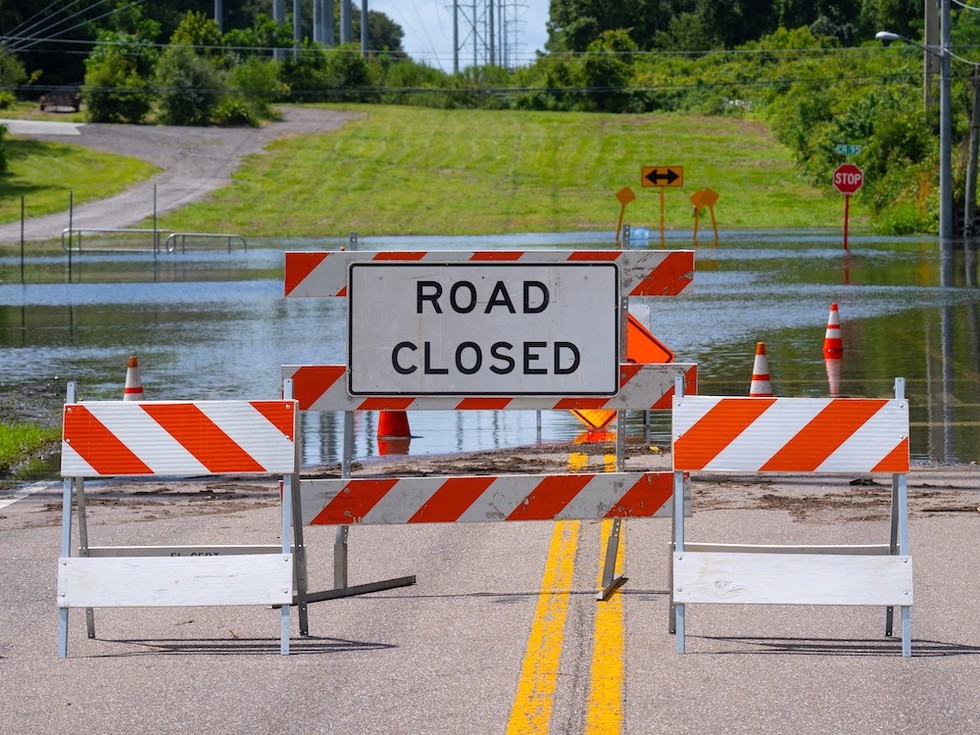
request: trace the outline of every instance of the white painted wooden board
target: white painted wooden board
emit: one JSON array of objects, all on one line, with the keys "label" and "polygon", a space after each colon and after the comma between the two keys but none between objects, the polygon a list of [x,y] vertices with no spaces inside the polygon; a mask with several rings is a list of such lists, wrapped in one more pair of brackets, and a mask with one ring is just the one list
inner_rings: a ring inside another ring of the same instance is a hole
[{"label": "white painted wooden board", "polygon": [[140,607],[250,605],[282,605],[292,603],[292,554],[173,557],[109,557],[103,558],[63,557],[59,559],[58,607]]},{"label": "white painted wooden board", "polygon": [[78,556],[99,557],[185,557],[208,556],[248,555],[261,554],[281,554],[283,548],[279,545],[256,544],[258,545],[211,545],[189,546],[132,546],[90,547],[78,550]]},{"label": "white painted wooden board", "polygon": [[800,554],[718,553],[686,552],[673,554],[673,602],[684,603],[788,604],[909,606],[913,604],[912,563],[910,556],[879,556]]},{"label": "white painted wooden board", "polygon": [[684,542],[685,553],[692,552],[698,553],[706,552],[793,554],[836,554],[859,555],[888,555],[891,547],[887,544],[847,545],[763,545]]}]

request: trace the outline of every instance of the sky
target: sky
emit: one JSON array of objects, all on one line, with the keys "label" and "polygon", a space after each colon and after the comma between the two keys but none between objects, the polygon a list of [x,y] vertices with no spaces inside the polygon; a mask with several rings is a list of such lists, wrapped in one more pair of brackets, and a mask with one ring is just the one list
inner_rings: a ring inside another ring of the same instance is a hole
[{"label": "sky", "polygon": [[[403,28],[404,33],[403,48],[413,59],[452,72],[453,62],[453,31],[452,0],[368,0],[368,9],[384,13]],[[493,0],[495,11],[502,3],[506,8],[505,17],[509,19],[516,17],[516,40],[518,48],[514,48],[514,36],[510,36],[513,65],[523,65],[533,60],[535,51],[543,49],[547,36],[545,25],[548,19],[550,0]],[[460,53],[460,68],[473,64],[472,40],[467,41],[470,22],[460,15],[459,36],[464,49]],[[465,17],[472,15],[473,0],[460,0],[459,7],[466,8]],[[476,0],[477,10],[484,9],[491,0]],[[360,8],[359,0],[355,0],[355,5]]]}]

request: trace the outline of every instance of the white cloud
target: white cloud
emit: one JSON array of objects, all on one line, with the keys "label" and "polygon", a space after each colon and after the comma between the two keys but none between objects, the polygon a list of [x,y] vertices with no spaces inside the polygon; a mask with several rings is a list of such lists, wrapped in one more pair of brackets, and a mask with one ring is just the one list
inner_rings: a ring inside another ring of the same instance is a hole
[{"label": "white cloud", "polygon": [[[451,0],[368,0],[368,9],[384,13],[404,30],[403,49],[414,59],[451,72],[453,67],[453,20]],[[493,1],[495,12],[502,3],[506,7],[505,18],[517,20],[508,36],[511,52],[511,61],[515,66],[532,62],[536,50],[542,50],[547,39],[546,24],[548,18],[549,0],[498,0],[477,0],[478,10]],[[469,34],[469,24],[461,14],[459,26],[460,43],[466,47],[460,52],[460,68],[471,64],[473,57],[472,44],[466,40]],[[460,0],[459,5],[466,8],[467,18],[472,11],[473,1]],[[354,0],[355,7],[360,8],[360,0]]]}]

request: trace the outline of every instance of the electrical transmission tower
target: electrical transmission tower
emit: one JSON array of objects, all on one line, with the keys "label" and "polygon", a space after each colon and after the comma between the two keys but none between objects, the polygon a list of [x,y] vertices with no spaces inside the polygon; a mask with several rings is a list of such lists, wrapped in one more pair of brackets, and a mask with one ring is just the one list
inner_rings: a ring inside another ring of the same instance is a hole
[{"label": "electrical transmission tower", "polygon": [[461,56],[472,60],[472,66],[493,65],[511,68],[517,65],[521,48],[520,37],[528,4],[520,0],[455,0],[448,7],[453,15],[453,40],[454,44],[453,73],[459,73]]}]

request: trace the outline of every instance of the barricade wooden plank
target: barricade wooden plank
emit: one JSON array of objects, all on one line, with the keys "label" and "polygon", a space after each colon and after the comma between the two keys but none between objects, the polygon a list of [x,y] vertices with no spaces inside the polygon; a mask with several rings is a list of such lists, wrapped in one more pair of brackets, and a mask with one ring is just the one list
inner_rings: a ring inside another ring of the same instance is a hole
[{"label": "barricade wooden plank", "polygon": [[490,522],[524,520],[556,520],[653,517],[659,513],[669,514],[668,504],[673,490],[673,474],[669,472],[622,472],[596,474],[463,476],[408,478],[362,478],[318,479],[301,481],[303,523],[318,525]]},{"label": "barricade wooden plank", "polygon": [[912,565],[911,556],[777,554],[714,553],[710,552],[690,553],[686,551],[673,554],[673,602],[678,603],[707,603],[907,606],[913,604]]},{"label": "barricade wooden plank", "polygon": [[352,396],[347,389],[345,365],[287,365],[282,367],[282,378],[293,380],[293,395],[299,403],[299,410],[326,411],[382,410],[555,410],[573,409],[654,410],[669,409],[676,376],[684,376],[686,392],[697,393],[697,365],[681,363],[646,365],[625,363],[620,366],[620,391],[613,397],[582,396],[420,396]]},{"label": "barricade wooden plank", "polygon": [[908,404],[904,399],[741,398],[693,396],[673,399],[673,460],[675,469],[684,471],[809,472],[826,473],[835,472],[904,473],[909,469]]},{"label": "barricade wooden plank", "polygon": [[285,253],[284,294],[288,297],[338,297],[346,295],[348,266],[353,262],[369,260],[380,261],[413,261],[422,263],[515,262],[524,264],[574,262],[615,262],[619,267],[624,296],[676,296],[687,290],[692,283],[694,271],[694,252],[689,250],[650,251],[595,250],[446,251],[309,251]]},{"label": "barricade wooden plank", "polygon": [[292,554],[174,557],[63,557],[59,559],[58,590],[58,604],[59,608],[82,607],[151,607],[174,606],[287,605],[292,602]]},{"label": "barricade wooden plank", "polygon": [[295,471],[295,432],[296,402],[292,400],[273,401],[211,401],[137,402],[103,401],[65,404],[64,412],[61,473],[65,477],[89,477],[131,475],[202,475],[236,473],[249,474],[287,474]]},{"label": "barricade wooden plank", "polygon": [[863,555],[888,555],[892,552],[889,544],[833,545],[774,545],[736,544],[693,542],[685,542],[684,548],[686,553],[697,552],[756,553],[787,554],[822,554],[827,555],[840,554]]},{"label": "barricade wooden plank", "polygon": [[257,544],[253,545],[211,545],[181,546],[91,546],[79,550],[79,556],[98,557],[177,557],[270,554],[281,553],[282,549],[281,545]]}]

